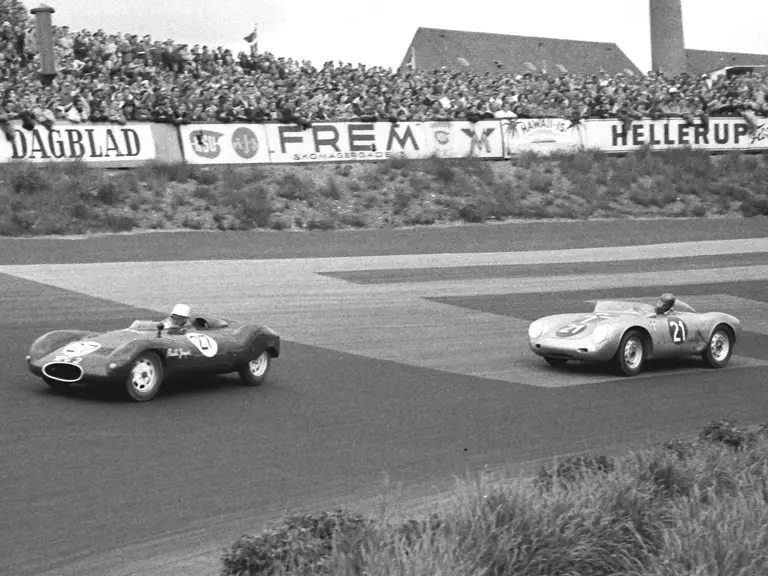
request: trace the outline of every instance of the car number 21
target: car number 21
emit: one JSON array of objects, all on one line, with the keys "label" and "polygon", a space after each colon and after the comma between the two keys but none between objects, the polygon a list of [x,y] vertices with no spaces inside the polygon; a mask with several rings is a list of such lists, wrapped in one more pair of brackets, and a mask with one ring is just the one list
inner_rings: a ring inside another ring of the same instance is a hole
[{"label": "car number 21", "polygon": [[675,344],[680,344],[686,341],[688,333],[688,330],[686,325],[682,320],[678,319],[669,319],[668,321],[670,333],[672,340]]},{"label": "car number 21", "polygon": [[197,333],[188,333],[186,336],[189,341],[205,356],[210,358],[215,356],[218,351],[218,345],[216,341],[208,335]]}]

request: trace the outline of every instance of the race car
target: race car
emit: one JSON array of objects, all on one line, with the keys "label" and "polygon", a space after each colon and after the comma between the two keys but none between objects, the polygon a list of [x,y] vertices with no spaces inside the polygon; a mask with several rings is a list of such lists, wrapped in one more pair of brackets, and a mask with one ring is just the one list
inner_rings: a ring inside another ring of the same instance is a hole
[{"label": "race car", "polygon": [[154,398],[166,378],[182,375],[238,373],[243,384],[253,387],[264,382],[274,359],[280,357],[281,337],[267,326],[242,323],[215,317],[189,317],[189,307],[181,304],[176,306],[170,318],[161,322],[136,320],[126,328],[103,332],[92,332],[76,330],[59,330],[46,333],[32,343],[26,360],[30,371],[53,388],[60,389],[76,383],[122,385],[133,400],[143,403]]},{"label": "race car", "polygon": [[700,355],[708,366],[723,369],[729,362],[742,330],[740,321],[734,316],[719,312],[698,313],[691,306],[665,292],[654,305],[634,301],[602,300],[597,302],[592,313],[562,314],[543,317],[531,323],[528,331],[529,345],[532,351],[553,366],[562,366],[571,360],[612,363],[620,375],[635,376],[641,372],[646,360]]}]

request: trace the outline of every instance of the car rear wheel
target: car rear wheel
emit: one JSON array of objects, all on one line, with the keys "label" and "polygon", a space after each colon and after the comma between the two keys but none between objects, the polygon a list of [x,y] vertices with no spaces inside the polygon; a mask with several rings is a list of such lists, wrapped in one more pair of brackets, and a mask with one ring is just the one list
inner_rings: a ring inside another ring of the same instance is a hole
[{"label": "car rear wheel", "polygon": [[131,365],[130,372],[126,382],[126,389],[130,397],[137,402],[145,402],[153,399],[158,392],[162,383],[164,372],[162,363],[158,355],[153,352],[143,352],[134,361]]},{"label": "car rear wheel", "polygon": [[715,329],[710,337],[707,347],[702,355],[707,365],[713,368],[723,368],[728,364],[731,358],[733,350],[733,339],[730,332],[727,327],[720,325]]},{"label": "car rear wheel", "polygon": [[561,367],[565,365],[569,359],[565,358],[549,357],[545,357],[545,361],[550,365],[554,367]]},{"label": "car rear wheel", "polygon": [[614,359],[614,363],[620,374],[627,376],[635,376],[641,372],[645,358],[645,342],[641,333],[635,330],[631,330],[625,334],[621,340],[618,350]]},{"label": "car rear wheel", "polygon": [[262,354],[248,362],[240,371],[240,375],[242,383],[247,386],[258,386],[264,382],[271,366],[271,357],[268,351],[265,350]]}]

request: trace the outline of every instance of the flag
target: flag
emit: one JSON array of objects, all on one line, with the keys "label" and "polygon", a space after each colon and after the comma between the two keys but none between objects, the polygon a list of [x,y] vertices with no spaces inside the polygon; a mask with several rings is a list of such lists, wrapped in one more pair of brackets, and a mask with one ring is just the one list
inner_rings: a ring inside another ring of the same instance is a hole
[{"label": "flag", "polygon": [[249,35],[244,38],[245,41],[252,44],[257,45],[258,41],[258,23],[256,23],[253,30]]}]

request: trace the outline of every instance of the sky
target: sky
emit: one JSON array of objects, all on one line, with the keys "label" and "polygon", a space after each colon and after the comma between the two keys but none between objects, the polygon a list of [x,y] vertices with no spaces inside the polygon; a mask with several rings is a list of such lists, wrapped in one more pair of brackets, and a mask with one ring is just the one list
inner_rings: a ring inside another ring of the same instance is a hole
[{"label": "sky", "polygon": [[[466,2],[455,0],[331,0],[73,0],[50,0],[45,2],[55,9],[54,24],[72,28],[152,35],[154,39],[172,38],[180,43],[224,46],[237,52],[249,48],[243,38],[259,23],[259,51],[321,64],[329,60],[388,67],[399,66],[418,27],[422,27],[609,42],[615,42],[642,71],[650,70],[650,38],[647,0],[473,0]],[[761,0],[682,0],[686,44],[687,48],[768,54],[768,1]],[[28,9],[39,4],[24,0]]]}]

